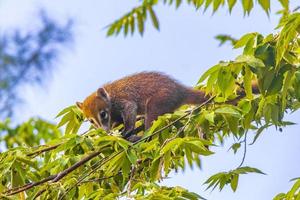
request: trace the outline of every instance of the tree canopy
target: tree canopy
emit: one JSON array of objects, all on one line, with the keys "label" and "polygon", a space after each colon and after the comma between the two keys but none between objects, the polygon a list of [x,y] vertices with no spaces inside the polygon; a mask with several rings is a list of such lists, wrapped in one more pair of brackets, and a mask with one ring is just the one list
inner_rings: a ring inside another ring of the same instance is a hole
[{"label": "tree canopy", "polygon": [[[0,124],[1,139],[6,145],[8,150],[0,154],[0,194],[3,199],[17,198],[24,199],[116,199],[122,197],[138,199],[204,199],[201,195],[189,191],[179,186],[175,187],[161,186],[158,182],[168,177],[171,171],[183,170],[188,167],[200,167],[204,157],[212,155],[211,147],[224,142],[225,138],[235,138],[235,142],[231,147],[234,153],[244,151],[244,157],[239,165],[230,171],[220,172],[211,176],[205,183],[208,189],[230,187],[233,191],[237,191],[240,175],[251,173],[265,174],[254,166],[244,166],[244,160],[248,143],[255,144],[267,127],[274,126],[281,132],[284,127],[295,124],[285,120],[284,116],[289,113],[297,111],[300,107],[300,81],[299,56],[300,12],[284,12],[277,28],[279,32],[275,34],[263,35],[259,33],[249,33],[236,40],[229,37],[235,48],[243,48],[242,54],[230,61],[222,61],[213,66],[202,75],[195,87],[212,96],[207,101],[195,107],[183,106],[175,112],[161,116],[154,123],[150,129],[139,134],[143,136],[141,140],[133,143],[127,141],[120,136],[121,125],[115,128],[108,133],[101,129],[81,127],[85,120],[80,110],[73,105],[59,112],[57,116],[60,120],[57,126],[40,119],[31,119],[27,122],[18,126],[12,126],[8,120]],[[300,178],[295,178],[293,187],[285,193],[278,194],[274,199],[300,199]],[[213,6],[215,12],[225,1],[186,1],[192,5],[207,6]],[[244,11],[248,14],[252,10],[253,0],[242,1]],[[251,86],[252,81],[258,82],[259,94],[253,94]],[[268,14],[269,1],[257,1]],[[148,4],[155,5],[159,1],[143,1],[143,6]],[[230,11],[237,1],[227,1]],[[237,90],[244,90],[244,96],[238,97]],[[288,8],[288,1],[280,1],[284,8]],[[144,31],[141,20],[138,25],[140,32]],[[113,23],[108,30],[109,36],[118,32],[111,32]],[[237,99],[236,105],[225,103]],[[126,25],[122,25],[119,32],[123,26],[125,34]],[[139,120],[137,126],[141,124],[144,120]],[[223,37],[221,41],[225,41],[229,38]],[[174,1],[164,1],[172,4]],[[181,1],[175,1],[179,6]],[[59,127],[64,127],[63,132]]]}]

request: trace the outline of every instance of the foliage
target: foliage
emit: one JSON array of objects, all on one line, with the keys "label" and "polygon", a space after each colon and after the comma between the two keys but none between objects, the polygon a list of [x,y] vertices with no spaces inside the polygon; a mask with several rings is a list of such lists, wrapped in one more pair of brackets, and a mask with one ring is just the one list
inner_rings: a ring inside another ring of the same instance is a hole
[{"label": "foliage", "polygon": [[[244,156],[239,166],[227,172],[221,172],[211,176],[205,183],[208,189],[223,189],[226,185],[236,192],[240,175],[250,173],[264,174],[261,170],[243,165],[246,156],[247,138],[250,133],[255,132],[251,145],[254,144],[266,128],[274,126],[279,130],[294,123],[284,121],[284,114],[290,111],[295,112],[300,106],[300,73],[299,64],[300,48],[299,44],[300,22],[300,14],[284,12],[278,27],[280,33],[264,36],[258,33],[249,33],[237,40],[225,35],[218,37],[221,42],[231,41],[235,48],[243,48],[243,53],[234,60],[218,63],[201,76],[196,88],[204,91],[212,97],[197,107],[184,106],[172,114],[167,114],[158,118],[149,130],[145,131],[141,140],[132,143],[119,136],[122,125],[107,133],[101,129],[90,128],[82,132],[85,127],[81,127],[85,120],[80,110],[75,106],[67,107],[56,116],[61,119],[57,126],[40,119],[33,119],[13,128],[9,120],[0,123],[1,143],[6,145],[8,150],[0,154],[0,198],[5,199],[114,199],[122,197],[137,199],[205,199],[197,194],[180,187],[171,187],[161,186],[158,182],[168,177],[171,171],[185,170],[187,166],[200,168],[204,157],[214,154],[209,147],[223,143],[226,138],[233,137],[236,142],[230,147],[235,154],[244,145]],[[144,23],[148,13],[154,25],[158,30],[159,24],[153,8],[159,1],[145,1],[138,7],[110,26],[108,35],[117,34],[123,29],[125,36],[130,29],[134,32],[136,22],[140,33],[144,33]],[[274,199],[298,199],[300,182],[295,178],[295,185],[285,194],[281,192]],[[198,8],[212,6],[214,13],[225,1],[198,1],[186,1]],[[16,55],[25,61],[12,66],[25,66],[37,70],[43,68],[39,60],[29,64],[22,53]],[[249,14],[253,6],[253,0],[242,0],[244,13]],[[270,1],[257,1],[268,14],[270,5]],[[257,82],[259,94],[252,92],[252,82]],[[163,1],[166,3],[180,6],[182,1]],[[230,12],[237,1],[227,1]],[[22,36],[18,36],[24,42],[25,50],[31,47]],[[283,7],[288,10],[287,1],[281,0]],[[30,72],[31,78],[38,80],[35,73]],[[56,40],[63,43],[67,38],[60,39]],[[50,61],[53,57],[52,53],[57,51],[50,51]],[[64,134],[57,128],[64,127]],[[143,122],[139,120],[138,126]]]},{"label": "foliage", "polygon": [[291,189],[291,190],[286,193],[281,193],[275,196],[274,199],[275,200],[296,200],[300,199],[300,178],[296,178],[291,180],[296,182],[294,184]]},{"label": "foliage", "polygon": [[[177,8],[181,6],[183,2],[185,2],[193,7],[198,11],[201,7],[205,12],[211,6],[214,14],[221,7],[227,6],[230,13],[237,4],[237,0],[188,0],[184,1],[180,0],[173,0],[143,0],[141,5],[137,6],[127,13],[108,26],[107,36],[117,35],[122,31],[126,37],[129,32],[134,33],[137,27],[139,34],[143,35],[145,28],[145,22],[148,16],[149,16],[155,29],[159,30],[160,28],[159,21],[156,15],[154,7],[160,3],[162,3],[165,5],[173,5]],[[244,15],[249,15],[255,4],[253,0],[243,0],[239,2],[241,2],[244,13]],[[259,0],[255,2],[261,6],[268,16],[269,14],[271,5],[270,0]],[[278,0],[281,4],[283,8],[282,13],[284,14],[288,13],[289,5],[289,0]]]},{"label": "foliage", "polygon": [[40,26],[37,30],[25,33],[19,30],[15,30],[11,33],[5,34],[0,37],[0,117],[4,118],[12,115],[14,105],[22,99],[19,93],[20,86],[24,86],[26,84],[41,83],[45,81],[47,75],[53,67],[53,63],[58,58],[58,53],[62,46],[70,42],[72,37],[71,27],[73,22],[69,20],[65,25],[60,25],[52,19],[47,16],[43,11],[38,17],[41,19]]},{"label": "foliage", "polygon": [[45,121],[46,120],[32,118],[26,122],[13,128],[12,128],[9,120],[0,123],[0,135],[2,135],[2,137],[0,137],[0,142],[4,142],[6,146],[6,148],[10,149],[11,148],[21,146],[26,147],[30,147],[40,145],[43,143],[45,143],[49,142],[54,139],[61,137],[61,132],[57,129],[56,125],[54,125],[50,123]]},{"label": "foliage", "polygon": [[[0,194],[3,199],[15,198],[42,199],[114,199],[125,196],[135,199],[198,199],[203,198],[180,187],[165,187],[157,183],[167,177],[171,171],[184,170],[187,166],[200,168],[204,157],[214,153],[208,147],[217,145],[229,137],[234,137],[237,142],[231,146],[235,153],[244,144],[244,155],[246,155],[247,137],[249,131],[257,133],[253,136],[253,144],[258,139],[264,129],[273,125],[280,130],[284,127],[293,123],[284,121],[284,114],[289,111],[295,112],[300,106],[299,32],[299,26],[300,16],[297,12],[284,18],[280,23],[280,33],[264,36],[258,33],[248,33],[235,42],[234,48],[243,48],[243,54],[231,61],[221,62],[211,68],[201,76],[196,87],[206,92],[213,97],[197,107],[184,106],[172,114],[167,114],[158,118],[149,130],[145,131],[141,140],[132,143],[123,139],[120,135],[121,126],[117,127],[108,133],[100,129],[89,128],[81,134],[77,133],[83,129],[84,118],[78,107],[72,106],[65,109],[58,114],[61,120],[58,126],[65,126],[65,134],[61,137],[58,130],[48,123],[38,127],[38,121],[29,121],[26,126],[30,134],[41,134],[45,138],[50,138],[42,145],[28,147],[42,142],[38,140],[23,143],[8,136],[3,142],[11,149],[0,154]],[[236,191],[240,174],[257,173],[262,174],[263,172],[253,167],[243,166],[244,157],[240,165],[232,170],[215,174],[206,181],[207,187],[213,189],[217,187],[221,190],[226,186],[230,186],[232,190]],[[12,129],[5,121],[1,130],[12,134],[17,133],[16,137],[27,135],[22,125]],[[299,180],[287,194],[280,194],[275,198],[282,199],[297,195]],[[259,94],[253,93],[251,85],[253,81],[258,82]],[[54,134],[58,134],[52,138],[46,135]],[[137,125],[143,123],[139,121]]]},{"label": "foliage", "polygon": [[212,186],[214,190],[219,184],[219,186],[220,192],[226,184],[230,183],[230,185],[233,191],[236,191],[238,184],[239,175],[241,174],[245,174],[253,172],[263,174],[265,174],[259,170],[255,168],[247,167],[239,167],[238,169],[232,170],[228,172],[221,172],[214,175],[209,178],[205,183],[205,184],[209,184],[208,185],[207,189],[211,188]]}]

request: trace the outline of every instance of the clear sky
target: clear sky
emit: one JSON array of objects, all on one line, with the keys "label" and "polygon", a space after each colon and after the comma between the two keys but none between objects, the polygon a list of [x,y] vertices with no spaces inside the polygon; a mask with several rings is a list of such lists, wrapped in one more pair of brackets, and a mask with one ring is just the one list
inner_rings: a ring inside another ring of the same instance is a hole
[{"label": "clear sky", "polygon": [[[187,85],[194,85],[203,72],[221,60],[233,59],[239,54],[239,50],[233,50],[230,45],[219,47],[213,36],[223,33],[238,37],[248,32],[273,33],[279,17],[274,14],[280,7],[276,0],[273,4],[269,19],[258,5],[248,17],[244,17],[240,6],[236,7],[230,15],[226,9],[222,9],[212,16],[210,10],[204,15],[202,11],[197,12],[190,6],[184,5],[177,10],[173,7],[161,5],[157,7],[157,14],[160,20],[161,29],[159,33],[148,23],[144,37],[137,35],[125,39],[123,36],[107,38],[104,27],[140,2],[119,0],[102,1],[92,0],[87,1],[71,0],[46,0],[42,1],[34,0],[0,0],[0,18],[1,32],[6,31],[13,27],[21,27],[32,30],[35,26],[35,14],[39,8],[43,8],[60,21],[70,17],[75,18],[75,42],[72,48],[64,49],[52,75],[46,82],[46,87],[23,86],[21,90],[26,102],[23,107],[19,108],[15,119],[20,122],[26,120],[32,116],[38,116],[53,121],[56,114],[62,109],[85,97],[104,83],[132,73],[147,70],[153,70],[165,72]],[[272,128],[265,131],[255,145],[249,146],[245,163],[247,165],[258,168],[268,174],[266,176],[255,174],[244,175],[240,177],[238,189],[234,194],[229,187],[220,192],[216,191],[205,191],[204,181],[211,175],[220,171],[226,171],[237,167],[242,157],[242,151],[234,156],[231,151],[227,151],[233,141],[227,141],[224,147],[215,147],[216,155],[202,159],[203,169],[188,170],[171,175],[171,179],[166,180],[161,184],[174,185],[180,185],[209,199],[270,199],[278,193],[287,191],[292,185],[289,179],[300,176],[300,145],[299,134],[297,135],[300,125],[285,128],[281,133]],[[285,119],[300,123],[300,112],[285,117]],[[296,5],[295,0],[291,4]]]}]

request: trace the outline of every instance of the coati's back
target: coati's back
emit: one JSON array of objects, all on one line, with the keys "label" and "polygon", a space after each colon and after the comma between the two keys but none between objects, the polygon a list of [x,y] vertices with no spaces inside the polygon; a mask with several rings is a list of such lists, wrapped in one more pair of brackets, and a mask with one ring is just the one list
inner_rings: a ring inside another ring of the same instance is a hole
[{"label": "coati's back", "polygon": [[145,115],[145,128],[148,129],[157,117],[166,113],[172,113],[179,107],[184,104],[200,104],[206,100],[207,98],[203,92],[191,89],[179,83],[175,80],[164,74],[155,72],[143,72],[125,77],[116,81],[109,83],[100,88],[94,93],[87,97],[83,102],[77,102],[77,106],[82,110],[85,117],[97,128],[101,127],[108,131],[112,127],[117,124],[124,123],[124,130],[122,131],[122,135],[127,138],[132,134],[135,126],[136,115]]},{"label": "coati's back", "polygon": [[173,111],[182,104],[192,104],[201,102],[200,97],[204,97],[202,93],[195,91],[179,83],[175,80],[164,74],[156,72],[144,72],[131,75],[105,85],[104,86],[110,96],[112,103],[123,99],[136,102],[138,106],[138,113],[140,114],[145,112],[147,103],[153,98],[160,99],[164,105],[162,106],[172,106],[171,110]]}]

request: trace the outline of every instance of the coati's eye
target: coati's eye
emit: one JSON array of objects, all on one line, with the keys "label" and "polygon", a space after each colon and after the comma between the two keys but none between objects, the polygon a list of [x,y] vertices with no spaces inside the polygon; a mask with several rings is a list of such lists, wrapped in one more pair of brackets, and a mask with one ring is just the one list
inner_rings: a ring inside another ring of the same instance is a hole
[{"label": "coati's eye", "polygon": [[100,115],[101,119],[107,119],[108,117],[108,113],[107,112],[102,110],[101,112],[100,110]]}]

